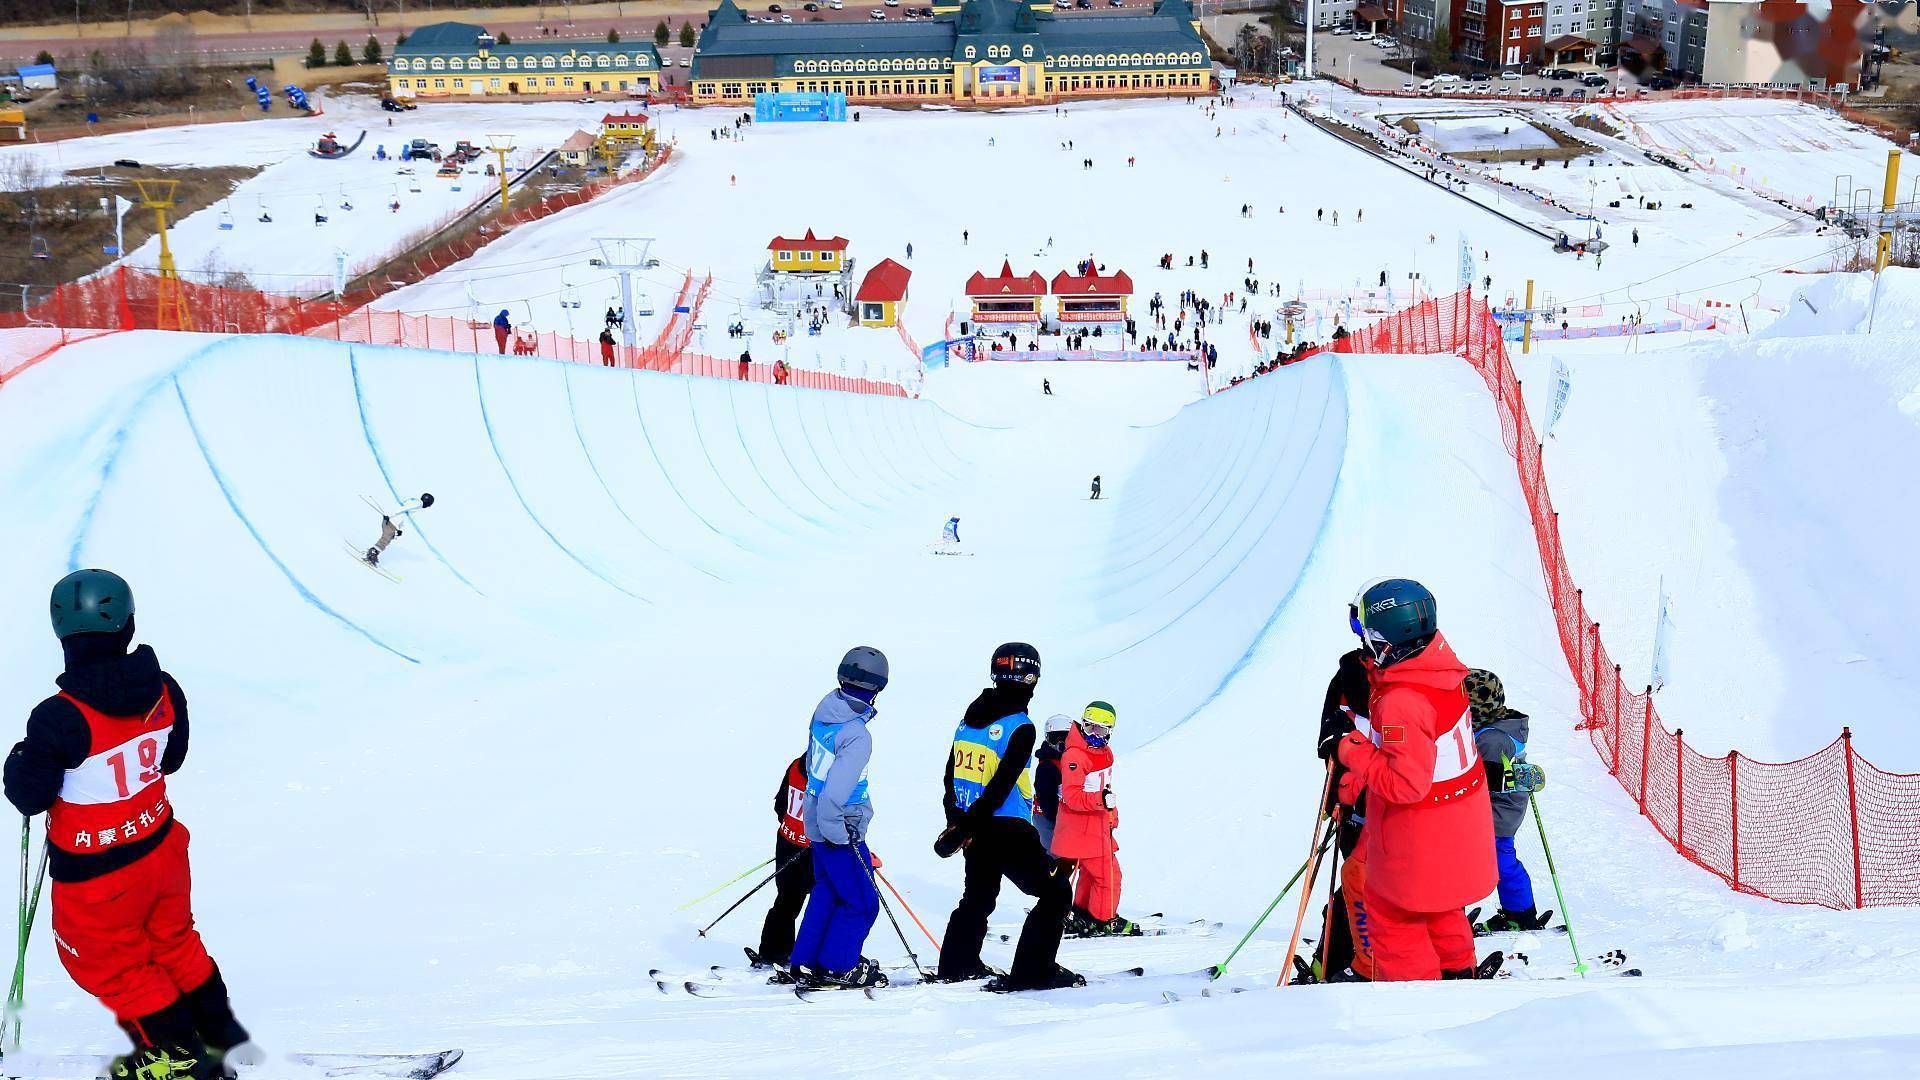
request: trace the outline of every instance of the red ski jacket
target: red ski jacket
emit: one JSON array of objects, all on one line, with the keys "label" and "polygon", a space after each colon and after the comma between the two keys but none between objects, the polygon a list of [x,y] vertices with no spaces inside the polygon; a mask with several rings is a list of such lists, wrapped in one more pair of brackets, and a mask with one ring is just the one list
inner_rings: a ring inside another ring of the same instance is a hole
[{"label": "red ski jacket", "polygon": [[1352,733],[1340,744],[1340,759],[1353,773],[1342,781],[1343,799],[1357,788],[1365,791],[1367,890],[1397,907],[1416,912],[1446,911],[1480,900],[1493,890],[1498,879],[1486,779],[1472,735],[1467,697],[1461,685],[1467,672],[1442,636],[1437,636],[1419,655],[1371,674],[1372,739]]},{"label": "red ski jacket", "polygon": [[1095,749],[1089,745],[1076,725],[1069,731],[1066,748],[1060,759],[1061,780],[1059,802],[1051,851],[1056,857],[1072,859],[1098,858],[1114,853],[1118,848],[1113,832],[1118,826],[1117,808],[1112,797],[1112,774],[1115,758],[1110,746]]}]

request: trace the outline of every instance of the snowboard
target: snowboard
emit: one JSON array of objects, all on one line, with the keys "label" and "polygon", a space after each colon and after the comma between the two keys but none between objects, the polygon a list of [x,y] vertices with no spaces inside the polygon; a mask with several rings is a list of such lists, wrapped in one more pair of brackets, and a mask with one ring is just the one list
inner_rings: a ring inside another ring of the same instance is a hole
[{"label": "snowboard", "polygon": [[[303,1075],[350,1078],[391,1078],[395,1080],[429,1080],[449,1070],[463,1058],[463,1050],[455,1049],[415,1054],[370,1054],[298,1053],[278,1056],[258,1066],[236,1070],[241,1078],[276,1075],[275,1065],[291,1064],[303,1067]],[[0,1062],[5,1080],[86,1080],[105,1075],[112,1058],[107,1055],[43,1055],[17,1052]]]}]

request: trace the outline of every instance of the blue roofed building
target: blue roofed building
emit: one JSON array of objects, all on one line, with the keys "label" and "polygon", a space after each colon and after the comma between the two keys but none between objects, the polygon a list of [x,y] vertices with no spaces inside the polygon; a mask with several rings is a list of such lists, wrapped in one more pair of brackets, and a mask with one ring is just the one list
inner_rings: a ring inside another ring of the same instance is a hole
[{"label": "blue roofed building", "polygon": [[903,21],[792,23],[752,22],[732,0],[720,0],[699,38],[691,74],[691,95],[694,102],[740,103],[762,93],[844,93],[849,100],[1037,101],[1062,97],[1213,92],[1211,65],[1188,0],[1159,0],[1148,14],[1056,14],[1051,5],[1011,0],[969,0],[935,8],[935,18]]}]

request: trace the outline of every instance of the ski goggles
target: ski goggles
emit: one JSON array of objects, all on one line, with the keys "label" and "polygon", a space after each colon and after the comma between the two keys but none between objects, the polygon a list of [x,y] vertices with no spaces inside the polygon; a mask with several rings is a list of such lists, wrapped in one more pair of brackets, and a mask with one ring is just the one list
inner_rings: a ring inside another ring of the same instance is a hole
[{"label": "ski goggles", "polygon": [[1094,749],[1104,748],[1110,740],[1112,728],[1083,721],[1081,725],[1081,733],[1087,744]]}]

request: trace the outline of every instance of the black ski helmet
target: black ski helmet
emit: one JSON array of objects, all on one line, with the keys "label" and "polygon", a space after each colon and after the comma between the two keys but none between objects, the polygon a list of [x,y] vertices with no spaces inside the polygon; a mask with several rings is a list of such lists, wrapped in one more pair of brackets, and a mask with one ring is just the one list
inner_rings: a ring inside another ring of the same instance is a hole
[{"label": "black ski helmet", "polygon": [[114,572],[98,569],[82,569],[66,575],[53,588],[50,601],[50,614],[56,637],[63,639],[79,633],[112,633],[124,630],[134,614],[134,602],[129,584]]},{"label": "black ski helmet", "polygon": [[889,680],[889,664],[884,654],[877,649],[867,646],[856,646],[845,654],[838,668],[838,679],[841,684],[877,693],[885,688]]},{"label": "black ski helmet", "polygon": [[421,508],[429,508],[434,505],[434,496],[430,493],[423,493],[420,497]]},{"label": "black ski helmet", "polygon": [[994,683],[1014,683],[1031,686],[1037,682],[1041,672],[1041,661],[1036,649],[1029,644],[1021,642],[1009,642],[995,649],[990,665],[990,677]]},{"label": "black ski helmet", "polygon": [[1438,632],[1436,600],[1427,588],[1412,579],[1389,578],[1365,586],[1353,603],[1355,617],[1364,645],[1377,662],[1385,666],[1413,656]]}]

